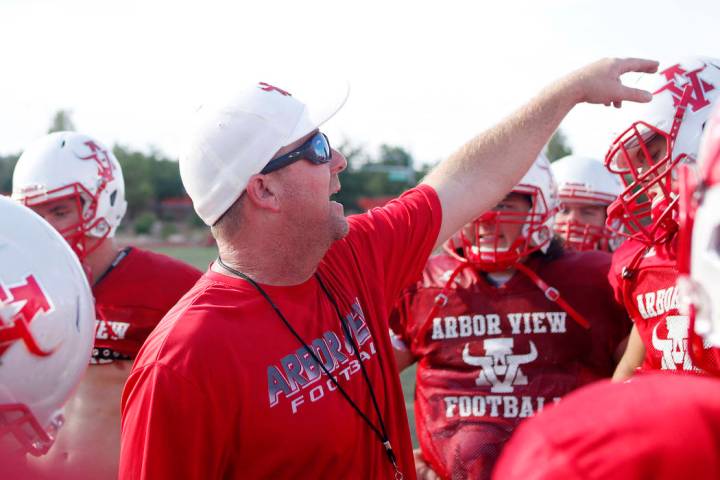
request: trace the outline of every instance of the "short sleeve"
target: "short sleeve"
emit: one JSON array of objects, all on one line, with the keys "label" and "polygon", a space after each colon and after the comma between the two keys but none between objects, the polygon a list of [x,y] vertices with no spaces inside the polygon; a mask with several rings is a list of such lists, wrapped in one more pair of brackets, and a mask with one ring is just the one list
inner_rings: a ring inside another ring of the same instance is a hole
[{"label": "short sleeve", "polygon": [[346,239],[355,253],[363,258],[358,258],[359,265],[372,264],[380,281],[384,282],[383,289],[390,308],[402,290],[420,278],[424,266],[437,240],[442,220],[442,213],[439,199],[434,189],[426,185],[421,185],[408,191],[382,208],[375,208],[364,214],[350,217],[351,233]]}]

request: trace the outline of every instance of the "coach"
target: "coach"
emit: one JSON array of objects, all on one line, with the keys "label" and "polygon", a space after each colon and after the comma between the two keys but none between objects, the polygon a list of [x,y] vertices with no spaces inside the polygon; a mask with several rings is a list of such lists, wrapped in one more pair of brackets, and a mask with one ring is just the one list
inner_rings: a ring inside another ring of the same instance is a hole
[{"label": "coach", "polygon": [[388,335],[387,312],[398,293],[418,276],[432,249],[469,221],[498,202],[524,174],[565,115],[579,102],[619,105],[624,100],[647,102],[651,94],[623,86],[618,77],[628,71],[655,71],[657,62],[635,59],[605,59],[585,67],[557,81],[498,125],[473,139],[435,169],[417,186],[383,208],[345,219],[342,206],[329,198],[341,188],[338,175],[348,164],[318,128],[343,105],[346,95],[326,95],[327,106],[302,102],[283,89],[264,83],[253,86],[226,104],[201,110],[195,132],[179,162],[183,181],[200,217],[210,226],[219,246],[219,259],[158,325],[139,353],[123,395],[120,479],[309,478],[415,478],[412,449],[399,379]]}]

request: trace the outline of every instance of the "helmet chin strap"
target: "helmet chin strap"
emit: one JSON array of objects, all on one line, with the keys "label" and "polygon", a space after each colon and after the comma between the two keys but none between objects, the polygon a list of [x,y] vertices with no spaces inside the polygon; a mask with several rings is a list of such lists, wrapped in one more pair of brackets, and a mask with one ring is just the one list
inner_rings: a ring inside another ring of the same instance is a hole
[{"label": "helmet chin strap", "polygon": [[448,295],[455,280],[462,271],[473,266],[467,259],[462,259],[460,263],[453,271],[449,277],[440,293],[435,297],[433,305],[425,320],[421,325],[420,330],[413,340],[413,344],[419,342],[419,339],[423,338],[432,323],[432,319],[437,315],[439,309],[447,305],[448,301]]},{"label": "helmet chin strap", "polygon": [[531,269],[519,261],[515,266],[517,270],[523,273],[545,294],[546,298],[556,303],[569,314],[572,319],[581,326],[586,329],[590,328],[589,322],[567,302],[561,297],[560,293],[556,288],[549,285],[543,280]]}]

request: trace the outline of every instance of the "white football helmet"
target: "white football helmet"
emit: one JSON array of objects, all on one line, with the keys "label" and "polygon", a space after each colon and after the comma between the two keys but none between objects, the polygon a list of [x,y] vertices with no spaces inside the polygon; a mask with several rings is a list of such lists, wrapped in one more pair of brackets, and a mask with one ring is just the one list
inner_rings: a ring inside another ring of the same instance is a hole
[{"label": "white football helmet", "polygon": [[124,183],[121,168],[113,153],[91,137],[74,132],[57,132],[46,135],[27,148],[19,159],[14,171],[12,197],[30,207],[64,198],[74,198],[80,213],[81,222],[61,232],[82,261],[90,252],[85,241],[86,236],[98,238],[112,237],[126,212],[127,204],[125,200]]},{"label": "white football helmet", "polygon": [[720,96],[720,60],[706,57],[692,57],[661,67],[659,73],[640,75],[637,86],[653,93],[652,102],[645,104],[628,104],[623,115],[631,118],[625,125],[629,125],[613,142],[606,156],[605,165],[612,172],[619,175],[626,188],[608,210],[608,221],[620,220],[635,237],[646,243],[651,244],[667,238],[666,232],[675,232],[677,224],[677,165],[695,161],[702,132],[712,107]]},{"label": "white football helmet", "polygon": [[0,195],[0,445],[5,449],[41,456],[48,451],[63,421],[62,407],[80,380],[89,362],[95,327],[95,317],[93,299],[87,280],[79,261],[66,242],[47,222],[27,208]]},{"label": "white football helmet", "polygon": [[[574,155],[569,155],[552,163],[551,168],[558,186],[558,195],[560,203],[572,203],[588,205],[597,205],[605,207],[617,199],[622,190],[619,180],[605,168],[602,162],[591,158]],[[622,240],[617,231],[620,226],[618,221],[612,229],[604,225],[600,226],[586,224],[575,220],[561,221],[555,218],[555,231],[564,241],[565,245],[572,249],[582,251],[595,249],[609,251],[614,250],[618,247]]]},{"label": "white football helmet", "polygon": [[[554,218],[558,206],[556,185],[546,156],[542,152],[525,175],[511,192],[529,196],[532,206],[528,213],[522,213],[492,210],[484,213],[473,222],[471,239],[463,230],[446,242],[445,249],[455,256],[462,250],[462,257],[482,271],[500,271],[511,267],[517,263],[519,259],[527,256],[536,251],[546,252],[552,239]],[[499,226],[503,224],[523,224],[521,233],[511,246],[506,248],[499,245],[500,232]],[[485,226],[494,224],[494,246],[480,248],[480,224]]]}]

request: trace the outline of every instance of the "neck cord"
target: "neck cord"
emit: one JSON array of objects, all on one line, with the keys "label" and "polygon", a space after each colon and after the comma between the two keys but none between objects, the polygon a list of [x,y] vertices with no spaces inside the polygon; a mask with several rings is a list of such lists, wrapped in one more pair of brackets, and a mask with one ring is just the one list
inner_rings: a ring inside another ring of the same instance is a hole
[{"label": "neck cord", "polygon": [[359,349],[335,300],[322,281],[318,273],[314,274],[321,288],[330,302],[333,306],[340,321],[344,334],[351,344],[354,353],[358,361],[380,424],[380,430],[376,426],[351,398],[345,390],[327,368],[318,356],[299,335],[269,296],[259,284],[245,274],[227,265],[218,257],[218,264],[228,271],[248,282],[261,294],[270,305],[287,328],[324,372],[344,398],[378,437],[382,443],[391,464],[395,471],[395,480],[401,480],[405,478],[398,468],[397,459],[391,445],[373,388],[359,352]]},{"label": "neck cord", "polygon": [[119,251],[115,258],[107,269],[93,282],[93,286],[97,285],[128,255],[132,247],[125,247]]},{"label": "neck cord", "polygon": [[[101,281],[107,277],[109,273],[117,267],[126,257],[129,254],[132,247],[125,247],[119,251],[115,258],[108,268],[103,272],[93,284],[92,289],[99,285]],[[96,312],[97,320],[103,323],[110,340],[117,340],[119,339],[101,308],[97,304],[95,310]],[[93,359],[95,359],[95,353],[97,349],[93,348]]]}]

